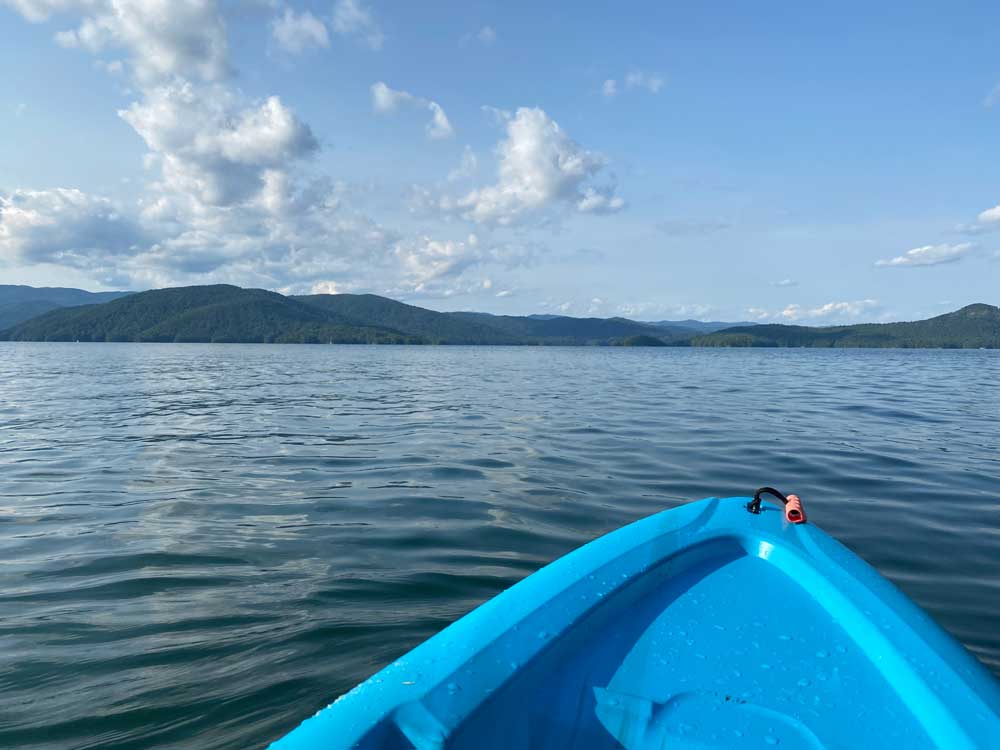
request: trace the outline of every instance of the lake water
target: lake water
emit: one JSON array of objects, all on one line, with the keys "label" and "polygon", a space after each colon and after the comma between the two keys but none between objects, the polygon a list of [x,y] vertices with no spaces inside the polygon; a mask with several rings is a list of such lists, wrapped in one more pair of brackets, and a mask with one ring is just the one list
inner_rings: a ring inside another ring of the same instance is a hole
[{"label": "lake water", "polygon": [[993,670],[1000,674],[1000,351],[780,350],[287,346],[0,343],[0,746],[28,750],[240,750],[264,746],[356,683],[489,597],[579,544],[649,513],[711,495],[746,494],[765,483],[802,495],[810,518],[892,579]]}]

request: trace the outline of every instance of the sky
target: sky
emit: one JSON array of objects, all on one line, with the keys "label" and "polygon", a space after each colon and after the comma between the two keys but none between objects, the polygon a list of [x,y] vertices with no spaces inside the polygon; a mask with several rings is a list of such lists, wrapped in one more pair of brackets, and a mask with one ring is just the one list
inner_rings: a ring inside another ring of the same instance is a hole
[{"label": "sky", "polygon": [[321,0],[0,0],[0,283],[134,290],[190,284],[229,283],[293,293],[373,292],[433,309],[632,317],[647,320],[687,318],[816,324],[924,318],[975,302],[1000,303],[1000,6],[995,2],[601,2]]}]

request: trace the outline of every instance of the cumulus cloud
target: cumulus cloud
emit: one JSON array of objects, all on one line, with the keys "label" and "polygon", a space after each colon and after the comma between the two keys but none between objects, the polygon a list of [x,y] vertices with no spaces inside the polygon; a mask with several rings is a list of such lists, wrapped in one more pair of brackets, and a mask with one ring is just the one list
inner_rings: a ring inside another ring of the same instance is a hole
[{"label": "cumulus cloud", "polygon": [[0,194],[0,258],[8,262],[29,263],[54,263],[80,268],[88,268],[95,257],[121,255],[135,251],[148,240],[139,225],[108,199],[88,195],[78,190],[57,188],[52,190],[16,190],[7,195]]},{"label": "cumulus cloud", "polygon": [[[493,292],[493,275],[483,278],[484,269],[505,270],[533,263],[540,249],[522,241],[496,242],[471,235],[462,239],[434,236],[408,237],[371,219],[350,203],[357,190],[331,179],[310,177],[306,165],[320,147],[309,126],[278,96],[251,99],[232,84],[222,3],[201,0],[5,0],[31,22],[66,16],[68,30],[58,42],[94,53],[120,52],[121,62],[112,63],[116,72],[130,79],[135,100],[118,113],[144,142],[150,180],[134,201],[124,204],[73,189],[0,191],[0,262],[13,264],[54,263],[82,270],[102,285],[138,288],[190,283],[224,282],[299,292],[368,289],[403,296]],[[291,51],[324,44],[321,19],[283,10],[270,29],[276,42]],[[336,5],[327,30],[359,38],[373,48],[381,45],[382,34],[367,8],[356,0],[343,0]],[[428,112],[430,137],[451,135],[451,125],[438,103],[386,88],[375,106],[420,106]],[[460,169],[470,177],[476,168],[475,154],[467,148]]]},{"label": "cumulus cloud", "polygon": [[891,258],[877,261],[876,265],[882,267],[913,267],[938,265],[957,261],[974,249],[974,245],[970,243],[961,243],[959,244],[950,244],[928,245],[912,249],[901,255]]},{"label": "cumulus cloud", "polygon": [[380,81],[371,86],[373,106],[376,113],[385,114],[395,113],[402,106],[412,106],[428,110],[432,115],[425,128],[426,133],[429,138],[436,139],[448,138],[454,135],[454,131],[444,111],[437,102],[418,97],[405,91],[392,89],[385,83]]},{"label": "cumulus cloud", "polygon": [[824,322],[828,323],[853,321],[860,317],[871,313],[880,307],[879,301],[872,299],[830,302],[814,307],[810,307],[795,303],[788,305],[780,311],[772,311],[765,309],[752,307],[747,309],[748,315],[757,321],[764,322],[796,323],[801,322]]},{"label": "cumulus cloud", "polygon": [[246,103],[229,89],[218,85],[198,86],[185,82],[158,87],[148,92],[145,99],[118,113],[134,129],[150,148],[152,162],[159,163],[162,173],[161,187],[169,192],[192,195],[204,203],[222,206],[246,201],[263,187],[265,171],[283,168],[290,162],[307,156],[318,149],[318,144],[309,127],[303,123],[275,95],[260,103]]},{"label": "cumulus cloud", "polygon": [[362,0],[338,0],[333,8],[332,27],[335,32],[341,35],[354,37],[363,41],[367,46],[376,51],[381,50],[384,43],[384,34],[371,13],[365,6]]},{"label": "cumulus cloud", "polygon": [[473,190],[455,202],[454,207],[466,218],[476,222],[508,225],[527,215],[560,203],[567,204],[584,213],[607,213],[619,211],[624,207],[624,201],[613,194],[613,188],[593,185],[592,181],[607,163],[603,156],[584,148],[570,138],[561,127],[542,110],[537,108],[520,108],[513,114],[503,112],[497,113],[506,127],[506,138],[497,145],[498,179],[495,184]]},{"label": "cumulus cloud", "polygon": [[75,14],[83,17],[77,27],[56,33],[56,41],[66,47],[79,48],[95,53],[110,49],[126,51],[130,57],[135,74],[142,81],[152,81],[175,75],[191,76],[206,80],[218,80],[227,73],[227,42],[224,22],[216,0],[7,0],[9,4],[29,21],[38,22],[45,21],[55,14]]},{"label": "cumulus cloud", "polygon": [[307,11],[297,14],[291,8],[286,8],[283,14],[277,17],[272,23],[272,34],[273,38],[280,48],[291,54],[299,54],[309,49],[329,46],[329,35],[325,24],[311,13]]},{"label": "cumulus cloud", "polygon": [[977,218],[981,222],[985,224],[1000,224],[1000,204],[998,206],[988,209],[980,213]]},{"label": "cumulus cloud", "polygon": [[602,85],[602,93],[605,97],[612,98],[618,94],[618,85],[616,80],[612,79],[606,79]]}]

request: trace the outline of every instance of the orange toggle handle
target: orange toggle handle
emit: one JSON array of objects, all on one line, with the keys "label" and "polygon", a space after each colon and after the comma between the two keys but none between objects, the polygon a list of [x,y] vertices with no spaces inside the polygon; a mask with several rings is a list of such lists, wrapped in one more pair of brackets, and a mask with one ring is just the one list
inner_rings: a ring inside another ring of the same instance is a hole
[{"label": "orange toggle handle", "polygon": [[791,494],[787,496],[787,502],[784,507],[785,515],[785,519],[790,523],[797,524],[806,523],[806,517],[800,499],[797,495]]}]

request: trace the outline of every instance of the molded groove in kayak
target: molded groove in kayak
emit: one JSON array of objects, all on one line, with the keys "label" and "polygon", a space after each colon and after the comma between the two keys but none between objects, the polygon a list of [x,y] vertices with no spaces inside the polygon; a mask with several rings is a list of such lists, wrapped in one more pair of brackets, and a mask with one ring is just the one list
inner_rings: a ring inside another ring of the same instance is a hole
[{"label": "molded groove in kayak", "polygon": [[570,553],[475,610],[347,694],[272,746],[275,750],[377,749],[382,750],[506,750],[510,748],[622,750],[757,748],[770,745],[796,749],[875,747],[946,748],[1000,747],[1000,687],[974,659],[880,575],[816,527],[786,523],[780,509],[766,504],[758,516],[745,512],[746,497],[694,503],[641,520]]}]

